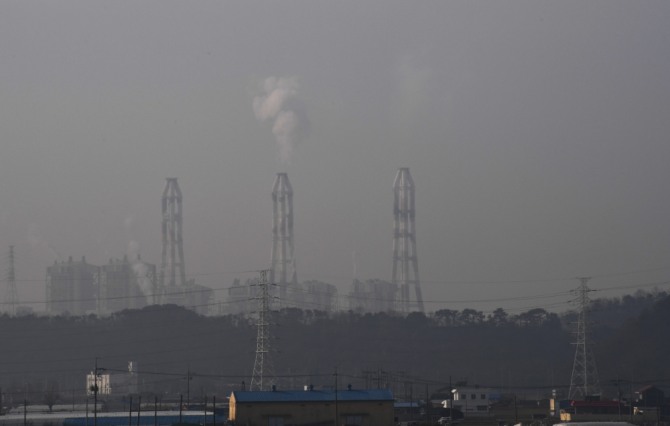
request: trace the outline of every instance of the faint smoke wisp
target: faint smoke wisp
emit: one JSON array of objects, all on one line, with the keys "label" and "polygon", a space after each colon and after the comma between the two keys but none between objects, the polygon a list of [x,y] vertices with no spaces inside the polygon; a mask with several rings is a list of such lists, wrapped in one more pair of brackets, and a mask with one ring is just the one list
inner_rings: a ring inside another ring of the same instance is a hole
[{"label": "faint smoke wisp", "polygon": [[137,278],[137,283],[140,289],[144,296],[150,299],[153,291],[153,285],[152,278],[149,273],[149,267],[138,259],[132,262],[132,268]]},{"label": "faint smoke wisp", "polygon": [[140,253],[140,247],[139,242],[135,241],[136,240],[131,240],[128,244],[128,246],[126,252],[128,258],[132,259],[136,259]]},{"label": "faint smoke wisp", "polygon": [[279,153],[280,160],[285,163],[290,162],[294,147],[308,136],[309,124],[304,106],[297,97],[298,91],[298,85],[295,78],[288,78],[268,77],[263,83],[263,93],[253,98],[253,107],[256,118],[263,123],[270,123],[275,137]]},{"label": "faint smoke wisp", "polygon": [[32,248],[37,249],[44,249],[48,251],[54,261],[60,261],[61,259],[60,253],[58,253],[56,249],[43,238],[36,224],[30,224],[27,237],[28,243]]}]

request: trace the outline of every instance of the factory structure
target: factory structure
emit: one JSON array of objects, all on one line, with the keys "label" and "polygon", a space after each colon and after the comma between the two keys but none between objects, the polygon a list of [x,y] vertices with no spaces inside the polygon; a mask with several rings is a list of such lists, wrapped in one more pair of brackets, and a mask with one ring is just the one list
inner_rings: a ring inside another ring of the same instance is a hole
[{"label": "factory structure", "polygon": [[[47,313],[55,315],[61,314],[80,315],[90,314],[105,315],[126,309],[139,309],[153,304],[183,306],[204,315],[212,313],[227,314],[251,314],[257,307],[258,279],[234,280],[220,299],[218,313],[209,307],[215,305],[213,290],[187,278],[183,244],[183,195],[176,178],[167,178],[161,200],[161,238],[162,246],[160,267],[137,258],[110,259],[106,265],[95,265],[87,262],[85,258],[56,262],[46,270],[46,301]],[[286,173],[277,173],[272,188],[272,235],[269,276],[272,309],[297,308],[332,312],[342,309],[365,313],[424,311],[419,275],[416,236],[415,185],[408,168],[399,168],[393,184],[392,268],[390,280],[373,279],[361,280],[354,278],[347,294],[340,297],[337,286],[316,280],[299,282],[295,257],[293,188]]]},{"label": "factory structure", "polygon": [[396,175],[393,186],[393,231],[392,258],[393,262],[392,277],[390,282],[375,279],[362,282],[354,278],[351,291],[348,296],[350,309],[359,312],[388,312],[392,311],[406,313],[413,311],[424,312],[424,308],[420,284],[416,243],[415,208],[415,185],[408,168],[399,168]]},{"label": "factory structure", "polygon": [[130,260],[125,256],[121,259],[110,259],[107,264],[99,266],[87,262],[84,256],[79,262],[70,257],[67,261],[57,262],[47,268],[46,275],[46,309],[48,314],[55,315],[67,314],[72,315],[85,315],[89,314],[106,315],[126,309],[140,309],[148,305],[161,304],[174,304],[186,307],[204,315],[208,314],[213,292],[210,288],[196,284],[193,279],[186,280],[182,233],[182,194],[176,178],[167,178],[161,201],[162,211],[162,255],[159,276],[155,265],[143,261],[138,255],[136,259]]},{"label": "factory structure", "polygon": [[162,197],[162,255],[161,266],[157,291],[158,304],[173,304],[188,307],[203,315],[208,314],[213,292],[210,288],[196,284],[194,279],[186,280],[182,232],[183,223],[182,208],[182,193],[176,178],[167,178]]},{"label": "factory structure", "polygon": [[[269,280],[272,284],[271,291],[273,308],[300,308],[332,312],[338,309],[337,299],[338,295],[337,289],[334,285],[317,281],[298,282],[296,263],[294,252],[294,229],[293,188],[286,173],[277,173],[272,190],[272,244],[270,260]],[[237,314],[253,312],[257,306],[258,279],[249,279],[242,285],[237,278],[228,290],[228,298],[227,309],[223,312]]]},{"label": "factory structure", "polygon": [[[424,309],[419,277],[418,260],[416,245],[415,218],[415,190],[414,183],[408,168],[399,168],[393,185],[394,199],[393,211],[394,215],[393,240],[393,264],[392,283],[398,286],[400,294],[399,303],[399,310],[406,313],[413,309],[424,313]],[[411,296],[413,290],[415,296],[413,300]]]},{"label": "factory structure", "polygon": [[46,289],[47,313],[55,315],[61,314],[80,315],[92,314],[105,315],[126,309],[139,309],[153,302],[152,298],[155,282],[155,265],[144,262],[139,257],[130,262],[127,257],[120,259],[110,259],[108,264],[99,266],[88,263],[84,257],[79,261],[74,261],[71,256],[67,261],[57,262],[47,268],[46,277]]},{"label": "factory structure", "polygon": [[398,285],[390,282],[378,279],[372,279],[363,281],[354,278],[348,298],[349,309],[354,312],[365,313],[392,312],[397,310]]},{"label": "factory structure", "polygon": [[99,294],[97,312],[101,315],[106,315],[126,309],[140,309],[154,302],[156,269],[155,265],[142,261],[139,255],[131,263],[125,255],[123,259],[110,259],[108,264],[100,266],[97,275],[97,286]]},{"label": "factory structure", "polygon": [[82,315],[96,312],[97,298],[97,288],[96,278],[99,268],[94,265],[87,263],[86,258],[82,257],[80,261],[74,261],[71,256],[67,261],[57,262],[47,268],[46,277],[46,306],[48,314],[59,314]]},{"label": "factory structure", "polygon": [[273,214],[272,231],[273,235],[271,257],[270,282],[277,286],[279,293],[279,306],[287,306],[291,303],[287,297],[289,288],[294,287],[298,284],[296,265],[294,254],[293,211],[293,190],[286,173],[278,173],[275,180],[272,193],[273,207]]}]

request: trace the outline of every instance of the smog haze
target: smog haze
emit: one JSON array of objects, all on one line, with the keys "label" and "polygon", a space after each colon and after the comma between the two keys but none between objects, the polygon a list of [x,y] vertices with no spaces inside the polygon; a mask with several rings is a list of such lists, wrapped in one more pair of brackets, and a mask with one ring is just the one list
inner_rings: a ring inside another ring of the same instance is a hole
[{"label": "smog haze", "polygon": [[417,249],[425,309],[497,308],[566,310],[578,277],[593,277],[589,285],[605,298],[670,283],[670,200],[667,187],[670,180],[670,3],[666,1],[422,1],[310,2],[20,1],[0,3],[0,254],[15,246],[19,302],[44,312],[46,267],[71,256],[98,265],[128,254],[161,265],[161,194],[167,177],[177,177],[183,193],[183,231],[186,274],[222,297],[235,278],[244,280],[269,266],[272,240],[272,184],[278,172],[289,174],[294,192],[295,257],[299,280],[318,280],[337,285],[341,296],[348,292],[353,278],[390,280],[392,267],[393,181],[399,167],[410,168],[416,187]]}]

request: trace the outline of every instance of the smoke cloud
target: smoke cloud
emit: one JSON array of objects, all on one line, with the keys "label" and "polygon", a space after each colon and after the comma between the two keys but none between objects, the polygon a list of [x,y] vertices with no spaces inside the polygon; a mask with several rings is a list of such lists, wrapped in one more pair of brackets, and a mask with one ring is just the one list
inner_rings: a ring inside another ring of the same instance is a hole
[{"label": "smoke cloud", "polygon": [[149,273],[149,269],[146,264],[138,260],[134,260],[132,264],[132,268],[137,278],[138,285],[144,296],[150,299],[154,290],[153,285],[152,278]]},{"label": "smoke cloud", "polygon": [[263,83],[263,93],[253,98],[253,107],[256,118],[263,123],[270,123],[276,140],[280,160],[286,163],[290,162],[294,147],[308,136],[309,124],[304,106],[297,96],[298,92],[298,84],[296,78],[288,78],[268,77]]}]

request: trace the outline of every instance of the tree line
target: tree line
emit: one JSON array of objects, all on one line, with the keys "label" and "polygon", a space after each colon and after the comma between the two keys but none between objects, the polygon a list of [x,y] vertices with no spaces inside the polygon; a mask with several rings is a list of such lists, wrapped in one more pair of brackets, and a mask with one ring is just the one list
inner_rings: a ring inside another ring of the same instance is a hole
[{"label": "tree line", "polygon": [[[325,387],[334,386],[335,372],[341,385],[350,384],[355,387],[387,386],[402,397],[460,381],[507,390],[534,387],[548,393],[552,388],[565,393],[569,385],[574,355],[574,312],[554,313],[538,307],[512,316],[501,308],[489,313],[467,308],[460,311],[445,309],[426,314],[415,312],[405,315],[394,313],[325,312],[314,310],[284,309],[272,313],[268,370],[280,388]],[[178,306],[164,305],[119,312],[107,317],[83,316],[0,316],[0,381],[4,405],[15,405],[26,400],[36,403],[75,403],[85,398],[85,376],[98,365],[101,372],[128,376],[127,363],[132,360],[138,367],[140,393],[170,398],[187,395],[193,401],[212,395],[227,396],[231,390],[249,387],[256,351],[255,317],[242,315],[202,316]],[[616,379],[626,379],[637,384],[660,382],[670,377],[666,361],[669,355],[670,297],[663,291],[593,301],[591,315],[594,322],[591,334],[602,384],[606,386]]]}]

